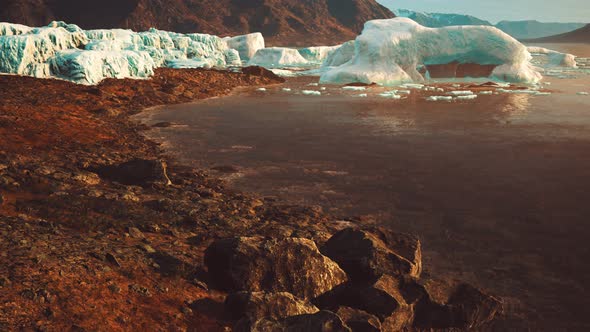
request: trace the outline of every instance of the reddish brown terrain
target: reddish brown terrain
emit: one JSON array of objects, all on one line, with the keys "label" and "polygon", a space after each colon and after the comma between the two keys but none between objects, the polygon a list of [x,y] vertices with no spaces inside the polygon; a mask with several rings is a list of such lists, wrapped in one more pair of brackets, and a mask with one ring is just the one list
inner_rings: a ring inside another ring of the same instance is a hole
[{"label": "reddish brown terrain", "polygon": [[[467,285],[434,278],[419,278],[422,270],[421,245],[415,236],[380,229],[360,220],[339,221],[322,212],[321,208],[286,205],[274,199],[226,190],[222,182],[204,171],[182,166],[167,158],[160,147],[141,134],[151,128],[130,121],[128,116],[152,105],[178,103],[225,94],[237,86],[278,84],[284,80],[261,68],[252,66],[238,73],[196,69],[188,70],[159,69],[150,80],[106,80],[97,86],[83,86],[64,81],[0,75],[0,281],[0,330],[73,331],[120,330],[221,331],[233,326],[238,330],[267,330],[271,328],[301,330],[331,326],[333,331],[370,330],[482,328],[503,308],[499,300]],[[157,128],[171,125],[158,122]]]},{"label": "reddish brown terrain", "polygon": [[542,43],[590,43],[590,24],[579,29],[566,33],[553,36],[546,37],[527,41],[529,42]]},{"label": "reddish brown terrain", "polygon": [[61,20],[79,25],[83,28],[129,28],[137,31],[155,28],[179,32],[199,32],[220,35],[235,35],[250,32],[262,32],[272,45],[304,45],[321,44],[330,45],[354,39],[367,20],[395,17],[393,13],[373,0],[195,0],[176,0],[172,1],[150,0],[127,0],[87,1],[65,0],[5,0],[0,5],[0,21],[25,24],[31,26],[42,26],[53,20]]}]

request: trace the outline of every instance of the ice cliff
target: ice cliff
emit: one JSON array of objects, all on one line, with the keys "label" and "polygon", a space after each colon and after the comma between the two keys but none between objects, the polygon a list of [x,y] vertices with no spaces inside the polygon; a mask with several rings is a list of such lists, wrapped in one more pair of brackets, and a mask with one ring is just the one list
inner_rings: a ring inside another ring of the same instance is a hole
[{"label": "ice cliff", "polygon": [[[465,72],[463,77],[468,77],[471,70],[479,76],[484,72],[488,78],[505,81],[535,83],[543,77],[531,63],[531,55],[523,44],[496,28],[485,26],[463,26],[436,28],[426,28],[407,18],[396,18],[386,20],[375,20],[367,22],[361,35],[355,40],[353,57],[347,62],[337,67],[330,67],[329,64],[338,65],[342,60],[334,61],[334,56],[325,60],[332,62],[324,65],[327,69],[320,78],[320,82],[325,83],[343,84],[356,82],[392,85],[408,82],[422,81],[429,76],[428,67],[453,65],[461,66]],[[333,54],[351,54],[350,45],[345,45],[349,49],[345,52],[336,50]],[[426,72],[419,72],[419,68],[426,68]]]},{"label": "ice cliff", "polygon": [[16,24],[0,23],[0,73],[24,75],[39,77],[56,77],[84,84],[95,84],[106,78],[145,78],[152,75],[155,68],[162,67],[180,68],[242,66],[239,51],[265,45],[261,35],[257,34],[255,39],[256,45],[252,47],[249,36],[239,36],[231,39],[246,40],[238,49],[234,49],[224,40],[216,36],[195,33],[191,34],[183,34],[152,29],[142,32],[118,29],[108,30],[82,30],[78,26],[61,22],[52,22],[47,27],[33,28]]}]

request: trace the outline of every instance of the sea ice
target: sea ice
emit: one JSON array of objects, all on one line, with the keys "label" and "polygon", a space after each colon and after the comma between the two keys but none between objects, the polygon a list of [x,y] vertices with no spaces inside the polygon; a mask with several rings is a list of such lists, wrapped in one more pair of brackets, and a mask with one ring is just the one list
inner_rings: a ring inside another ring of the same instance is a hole
[{"label": "sea ice", "polygon": [[453,97],[451,96],[430,96],[425,99],[428,101],[452,101],[453,99]]},{"label": "sea ice", "polygon": [[571,54],[563,53],[545,48],[541,47],[531,46],[526,49],[532,54],[535,55],[542,55],[547,57],[546,65],[550,67],[553,66],[566,67],[573,68],[577,68],[577,64],[575,56]]},{"label": "sea ice", "polygon": [[304,95],[317,96],[321,96],[321,92],[319,91],[307,90],[303,90],[300,92]]},{"label": "sea ice", "polygon": [[362,91],[366,90],[366,87],[362,86],[346,86],[342,87],[343,90],[354,91]]},{"label": "sea ice", "polygon": [[472,94],[470,95],[460,95],[456,97],[459,100],[472,100],[477,98],[479,96]]},{"label": "sea ice", "polygon": [[256,89],[256,91],[263,92],[267,91],[267,89],[263,87]]},{"label": "sea ice", "polygon": [[489,78],[507,81],[535,83],[540,80],[542,76],[535,67],[530,64],[531,56],[524,45],[498,29],[486,26],[461,26],[438,28],[426,28],[407,18],[395,18],[384,20],[374,20],[366,23],[362,34],[358,36],[354,44],[355,50],[351,60],[337,67],[328,69],[320,78],[320,83],[343,84],[357,82],[390,85],[423,81],[424,77],[416,69],[421,65],[443,65],[455,62],[462,64],[491,65],[495,66]]},{"label": "sea ice", "polygon": [[462,96],[469,95],[473,95],[473,92],[469,90],[457,90],[455,91],[449,91],[448,94],[455,96]]},{"label": "sea ice", "polygon": [[586,92],[579,92],[576,94],[581,95],[587,96],[590,95],[590,93]]}]

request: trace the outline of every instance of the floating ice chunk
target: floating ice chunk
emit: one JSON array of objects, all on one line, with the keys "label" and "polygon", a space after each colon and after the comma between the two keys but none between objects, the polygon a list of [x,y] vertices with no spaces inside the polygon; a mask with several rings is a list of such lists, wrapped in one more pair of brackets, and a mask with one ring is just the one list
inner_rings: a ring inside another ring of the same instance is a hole
[{"label": "floating ice chunk", "polygon": [[482,91],[478,93],[481,95],[492,95],[493,93],[493,91]]},{"label": "floating ice chunk", "polygon": [[365,94],[359,94],[355,96],[357,97],[364,98],[369,96],[367,95],[369,94],[363,93]]},{"label": "floating ice chunk", "polygon": [[411,91],[409,90],[397,90],[398,95],[399,94],[403,94],[407,95],[411,94]]},{"label": "floating ice chunk", "polygon": [[309,83],[308,86],[317,86],[320,84],[316,83]]},{"label": "floating ice chunk", "polygon": [[439,92],[443,92],[446,91],[442,88],[436,88],[436,91]]},{"label": "floating ice chunk", "polygon": [[297,76],[297,73],[291,70],[281,69],[274,68],[269,70],[273,71],[272,72],[279,76],[286,77],[293,77]]},{"label": "floating ice chunk", "polygon": [[473,95],[473,92],[469,90],[457,90],[455,91],[449,91],[448,94],[455,96],[462,96],[469,95]]},{"label": "floating ice chunk", "polygon": [[321,96],[321,92],[320,91],[308,90],[303,90],[301,91],[303,95],[317,96]]},{"label": "floating ice chunk", "polygon": [[552,94],[549,92],[538,92],[534,95],[539,96],[548,96]]},{"label": "floating ice chunk", "polygon": [[290,92],[293,90],[290,88],[282,88],[282,91],[286,92]]},{"label": "floating ice chunk", "polygon": [[256,53],[259,50],[265,48],[265,41],[262,34],[258,32],[244,35],[237,36],[225,39],[227,46],[232,49],[236,49],[239,53],[241,58],[246,61],[250,60]]},{"label": "floating ice chunk", "polygon": [[336,46],[324,46],[312,47],[302,48],[298,50],[302,57],[306,59],[307,61],[317,63],[322,63],[328,56],[341,47],[341,44]]},{"label": "floating ice chunk", "polygon": [[379,96],[386,98],[397,99],[401,99],[401,96],[396,94],[395,91],[391,91],[387,92],[384,92],[379,94]]},{"label": "floating ice chunk", "polygon": [[590,95],[590,93],[586,92],[579,92],[576,94],[586,96]]},{"label": "floating ice chunk", "polygon": [[274,47],[270,48],[266,48],[258,50],[248,63],[250,65],[257,65],[270,68],[285,67],[291,67],[304,66],[308,64],[307,60],[301,56],[299,52],[295,49],[278,47]]},{"label": "floating ice chunk", "polygon": [[320,87],[320,90],[325,91],[326,89],[326,87]]},{"label": "floating ice chunk", "polygon": [[425,99],[428,101],[452,101],[453,99],[453,97],[451,96],[430,96]]},{"label": "floating ice chunk", "polygon": [[357,82],[390,85],[419,81],[425,79],[416,69],[418,65],[441,65],[457,62],[465,64],[496,65],[490,77],[506,81],[527,82],[533,83],[541,80],[541,74],[530,64],[531,56],[524,45],[498,29],[486,26],[461,26],[438,28],[426,28],[407,18],[396,18],[385,20],[375,20],[367,22],[362,33],[355,41],[355,52],[352,59],[341,66],[329,69],[320,77],[320,83],[328,83],[343,84]]},{"label": "floating ice chunk", "polygon": [[459,100],[472,100],[477,98],[478,96],[473,94],[471,95],[460,95],[456,97]]},{"label": "floating ice chunk", "polygon": [[259,88],[257,88],[256,91],[263,92],[267,91],[267,89],[263,87]]},{"label": "floating ice chunk", "polygon": [[362,91],[366,90],[366,87],[362,86],[346,86],[342,87],[343,90],[354,91]]},{"label": "floating ice chunk", "polygon": [[400,86],[406,89],[423,89],[424,87],[424,85],[423,84],[405,83]]}]

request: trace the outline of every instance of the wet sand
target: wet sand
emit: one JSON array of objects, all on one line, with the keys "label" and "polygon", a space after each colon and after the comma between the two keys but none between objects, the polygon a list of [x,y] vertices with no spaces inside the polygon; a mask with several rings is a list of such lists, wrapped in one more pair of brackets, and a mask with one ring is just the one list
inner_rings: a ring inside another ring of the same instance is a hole
[{"label": "wet sand", "polygon": [[[378,89],[344,92],[338,87],[328,87],[322,96],[303,96],[296,91],[320,89],[306,84],[312,80],[293,80],[284,85],[293,89],[290,93],[282,91],[282,86],[269,87],[267,92],[243,90],[230,97],[209,100],[195,104],[161,108],[139,116],[148,123],[167,121],[177,125],[150,131],[150,136],[164,143],[165,148],[180,161],[199,167],[232,166],[221,168],[240,172],[223,173],[233,187],[298,203],[323,206],[324,210],[340,218],[356,217],[375,220],[396,230],[419,234],[424,242],[426,273],[470,281],[490,290],[504,299],[508,315],[498,326],[504,328],[543,330],[587,330],[590,326],[590,291],[586,288],[590,275],[590,249],[585,242],[590,236],[590,153],[590,97],[575,95],[588,87],[588,76],[572,79],[548,79],[554,92],[551,96],[533,96],[525,94],[480,95],[476,101],[452,102],[428,102],[415,93],[402,101],[377,97]],[[367,99],[356,96],[367,92]]]}]

